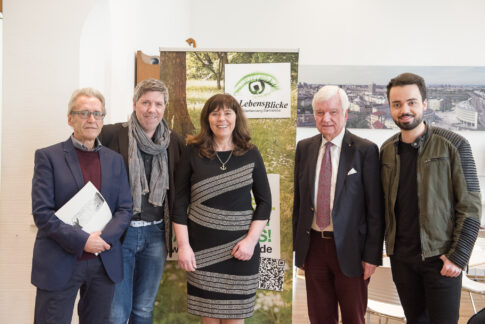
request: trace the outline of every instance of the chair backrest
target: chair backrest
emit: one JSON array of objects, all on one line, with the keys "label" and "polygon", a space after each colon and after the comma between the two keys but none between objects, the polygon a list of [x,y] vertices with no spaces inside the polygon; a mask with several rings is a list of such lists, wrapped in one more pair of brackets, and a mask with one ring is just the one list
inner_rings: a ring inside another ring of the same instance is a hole
[{"label": "chair backrest", "polygon": [[468,274],[464,273],[462,275],[462,289],[473,293],[485,295],[485,283],[476,281],[471,279],[468,276]]},{"label": "chair backrest", "polygon": [[394,304],[400,305],[400,300],[394,283],[392,279],[391,267],[377,267],[375,273],[371,277],[370,282],[368,288],[368,298],[374,300]]},{"label": "chair backrest", "polygon": [[476,241],[470,257],[469,263],[469,267],[473,267],[485,264],[485,238],[478,237]]}]

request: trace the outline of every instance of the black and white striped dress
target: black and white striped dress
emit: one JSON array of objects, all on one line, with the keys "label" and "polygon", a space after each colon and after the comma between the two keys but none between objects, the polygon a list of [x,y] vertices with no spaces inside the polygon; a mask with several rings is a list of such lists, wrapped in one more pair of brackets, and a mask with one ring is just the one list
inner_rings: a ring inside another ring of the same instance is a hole
[{"label": "black and white striped dress", "polygon": [[[240,261],[230,255],[235,244],[245,237],[252,221],[268,219],[271,211],[271,194],[262,158],[256,146],[241,156],[231,156],[224,171],[220,169],[221,164],[217,158],[212,160],[200,157],[196,147],[189,145],[185,157],[177,168],[176,179],[176,190],[177,194],[175,207],[172,213],[172,220],[176,223],[188,225],[190,243],[195,255],[197,266],[197,271],[187,273],[188,310],[190,314],[215,318],[246,318],[253,315],[255,300],[259,277],[260,248],[258,243],[252,258],[248,261]],[[230,152],[217,152],[223,162],[229,157]],[[251,191],[252,189],[257,209],[253,210],[251,202]]]}]

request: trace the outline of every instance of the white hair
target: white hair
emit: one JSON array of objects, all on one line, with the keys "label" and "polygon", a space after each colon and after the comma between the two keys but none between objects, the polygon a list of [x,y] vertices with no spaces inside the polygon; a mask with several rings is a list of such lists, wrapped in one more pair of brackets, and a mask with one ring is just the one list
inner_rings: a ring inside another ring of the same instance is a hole
[{"label": "white hair", "polygon": [[71,112],[75,106],[76,102],[77,99],[82,96],[98,98],[97,99],[101,102],[102,106],[102,113],[106,115],[105,100],[105,99],[101,92],[96,89],[92,88],[83,88],[74,91],[69,101],[68,106],[68,110],[67,115],[70,115]]},{"label": "white hair", "polygon": [[312,107],[315,107],[316,102],[323,102],[327,101],[336,94],[338,93],[340,98],[342,108],[344,112],[349,109],[349,101],[347,95],[344,90],[334,85],[326,85],[318,90],[318,92],[314,95],[312,103]]}]

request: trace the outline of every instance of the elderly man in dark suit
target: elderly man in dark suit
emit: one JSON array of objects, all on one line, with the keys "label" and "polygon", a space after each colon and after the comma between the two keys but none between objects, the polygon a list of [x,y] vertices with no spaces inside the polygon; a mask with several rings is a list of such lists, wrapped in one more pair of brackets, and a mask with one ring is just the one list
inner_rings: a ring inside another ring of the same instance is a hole
[{"label": "elderly man in dark suit", "polygon": [[376,266],[381,264],[383,239],[383,218],[382,193],[379,175],[379,163],[378,148],[374,143],[356,136],[345,129],[348,112],[349,102],[344,90],[334,86],[325,86],[316,93],[313,99],[314,114],[319,135],[300,141],[297,146],[295,161],[295,182],[293,220],[293,244],[296,258],[295,265],[305,270],[309,316],[311,323],[338,323],[338,306],[340,306],[343,323],[365,323],[364,317],[367,304],[367,286]]},{"label": "elderly man in dark suit", "polygon": [[[100,145],[97,136],[101,130],[105,114],[104,97],[97,90],[86,88],[74,92],[69,103],[68,114],[68,122],[74,131],[69,140],[35,151],[35,166],[32,187],[32,206],[34,221],[38,228],[34,248],[31,281],[37,288],[34,323],[70,324],[77,291],[80,290],[80,299],[78,309],[80,323],[103,324],[108,322],[115,284],[123,278],[122,258],[120,238],[128,225],[132,214],[132,202],[128,180],[121,155],[114,152]],[[78,226],[73,226],[65,223],[56,216],[56,211],[72,198],[89,180],[100,192],[111,210],[112,218],[101,232],[86,233]]]}]

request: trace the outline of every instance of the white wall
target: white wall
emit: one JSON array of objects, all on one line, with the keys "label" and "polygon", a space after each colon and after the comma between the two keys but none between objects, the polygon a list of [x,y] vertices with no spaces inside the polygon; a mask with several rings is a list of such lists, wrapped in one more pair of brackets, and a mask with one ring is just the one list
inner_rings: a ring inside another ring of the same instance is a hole
[{"label": "white wall", "polygon": [[68,138],[69,134],[66,115],[67,109],[66,103],[73,89],[78,86],[79,66],[79,35],[84,18],[94,0],[82,1],[66,1],[48,0],[42,1],[8,0],[3,2],[4,21],[3,26],[3,100],[1,169],[0,226],[0,323],[33,323],[34,290],[30,283],[30,273],[32,249],[36,230],[32,225],[30,196],[34,149]]},{"label": "white wall", "polygon": [[485,36],[485,2],[478,0],[426,0],[393,1],[383,0],[342,0],[338,1],[290,0],[247,0],[243,2],[222,0],[191,0],[191,30],[200,47],[267,48],[300,48],[300,64],[374,65],[485,65],[484,46],[482,40]]},{"label": "white wall", "polygon": [[132,100],[134,84],[135,66],[135,54],[137,50],[142,50],[145,54],[158,55],[160,46],[167,47],[186,47],[185,39],[189,38],[190,13],[188,0],[172,0],[168,1],[152,0],[98,0],[85,21],[81,35],[80,72],[80,86],[92,86],[98,88],[105,95],[108,114],[105,120],[107,124],[126,120],[132,110]]},{"label": "white wall", "polygon": [[[3,98],[2,100],[3,95],[2,91],[3,89],[2,85],[2,81],[0,78],[0,184],[1,182],[1,159],[2,145],[1,141],[2,127],[2,106]],[[2,54],[3,40],[3,16],[0,12],[0,65],[0,76],[4,75],[3,74],[3,68],[2,64],[3,60],[2,58],[3,52]],[[0,187],[0,194],[1,192],[1,185]]]},{"label": "white wall", "polygon": [[136,49],[143,49],[148,52],[148,40],[152,39],[151,52],[158,53],[158,47],[164,43],[168,46],[182,46],[189,24],[185,1],[175,0],[158,1],[152,0],[61,0],[3,0],[4,19],[3,24],[3,113],[1,131],[2,149],[1,153],[0,224],[0,323],[32,323],[35,295],[35,290],[30,283],[32,252],[36,231],[32,221],[30,196],[34,150],[67,139],[72,130],[67,126],[67,103],[73,90],[82,86],[95,86],[103,90],[110,102],[110,111],[118,112],[120,107],[125,110],[118,115],[125,119],[130,109],[134,80],[134,56]]},{"label": "white wall", "polygon": [[[159,47],[184,47],[186,38],[193,37],[201,48],[300,48],[300,64],[386,65],[485,65],[485,18],[485,3],[480,0],[446,1],[421,1],[355,0],[329,1],[299,0],[234,1],[222,0],[42,0],[4,0],[3,45],[3,103],[1,160],[0,215],[0,323],[32,323],[35,291],[30,284],[30,266],[33,243],[36,231],[32,221],[30,195],[34,150],[66,139],[71,132],[66,122],[67,102],[73,90],[81,86],[95,86],[101,89],[108,99],[108,123],[124,120],[131,110],[131,100],[134,82],[134,54],[138,48],[149,54],[157,54]],[[470,136],[476,157],[481,156],[480,172],[485,175],[485,143],[480,143],[480,132]]]}]

